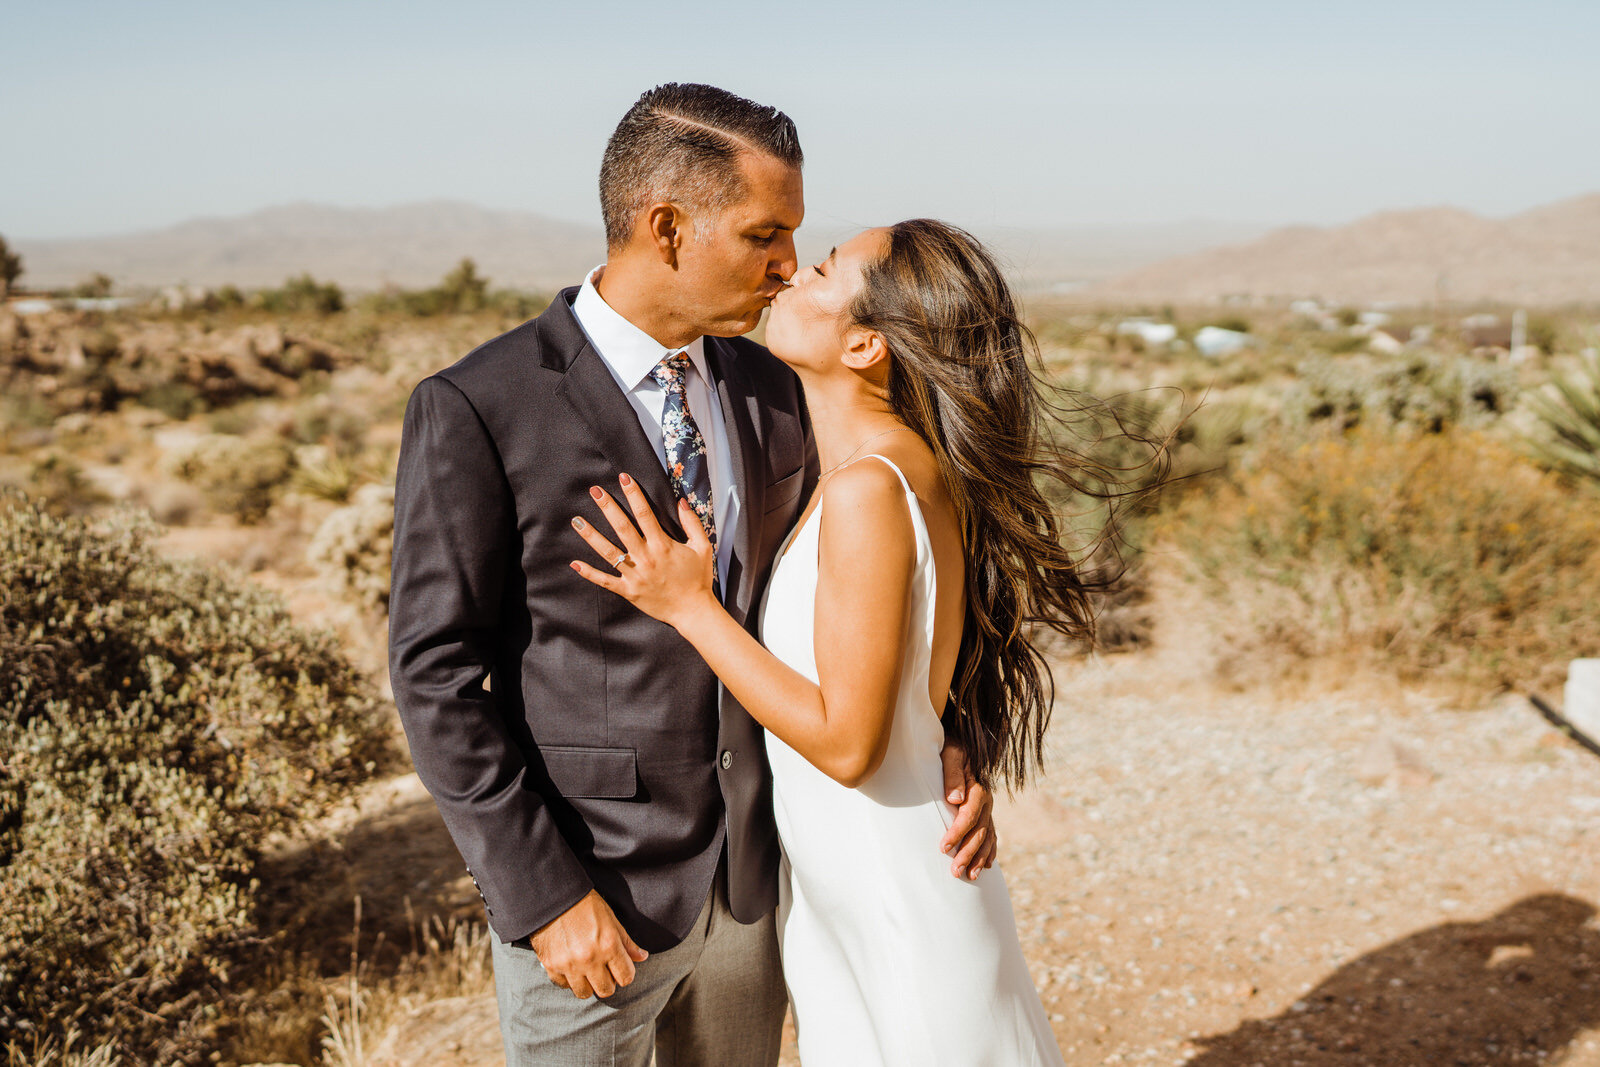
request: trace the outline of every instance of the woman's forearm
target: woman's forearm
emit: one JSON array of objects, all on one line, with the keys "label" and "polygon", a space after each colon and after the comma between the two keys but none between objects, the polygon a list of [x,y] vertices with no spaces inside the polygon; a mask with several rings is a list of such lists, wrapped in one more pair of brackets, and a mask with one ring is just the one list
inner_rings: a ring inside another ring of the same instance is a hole
[{"label": "woman's forearm", "polygon": [[773,654],[731,617],[721,604],[710,598],[673,622],[742,706],[760,724],[820,770],[846,786],[855,787],[876,769],[872,740],[842,716],[831,717],[820,687]]}]

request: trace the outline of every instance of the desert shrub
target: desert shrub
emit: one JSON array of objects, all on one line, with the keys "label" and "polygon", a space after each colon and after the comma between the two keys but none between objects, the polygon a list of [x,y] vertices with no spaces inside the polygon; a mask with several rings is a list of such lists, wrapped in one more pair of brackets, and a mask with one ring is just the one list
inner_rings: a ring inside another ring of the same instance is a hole
[{"label": "desert shrub", "polygon": [[57,514],[73,514],[85,512],[107,501],[105,493],[86,477],[80,464],[69,455],[55,450],[49,450],[38,456],[30,465],[27,483],[29,491],[51,512]]},{"label": "desert shrub", "polygon": [[512,289],[490,290],[488,279],[480,274],[474,260],[465,257],[434,286],[420,289],[391,287],[363,298],[360,307],[372,316],[401,314],[424,318],[452,314],[470,314],[490,310],[521,321],[530,318],[548,306],[550,297],[540,293]]},{"label": "desert shrub", "polygon": [[347,502],[360,481],[360,473],[354,461],[322,445],[305,445],[296,449],[296,464],[290,483],[292,489],[312,497],[342,504]]},{"label": "desert shrub", "polygon": [[1347,655],[1411,679],[1430,678],[1453,685],[1506,686],[1558,676],[1569,658],[1600,653],[1600,628],[1594,624],[1594,590],[1600,587],[1600,499],[1571,490],[1483,434],[1460,431],[1449,434],[1410,436],[1361,432],[1350,437],[1259,450],[1256,462],[1214,482],[1208,493],[1190,493],[1159,521],[1161,541],[1181,560],[1180,577],[1204,606],[1223,672],[1243,677],[1276,673],[1290,662]]},{"label": "desert shrub", "polygon": [[1388,358],[1347,357],[1342,359],[1312,358],[1297,366],[1298,380],[1284,393],[1283,418],[1294,427],[1324,422],[1340,430],[1362,425],[1380,427],[1405,426],[1434,434],[1454,425],[1481,426],[1508,410],[1516,395],[1516,374],[1511,368],[1468,357],[1447,357],[1425,353]]},{"label": "desert shrub", "polygon": [[191,1061],[217,984],[258,934],[255,865],[265,837],[319,811],[390,758],[385,709],[328,635],[299,630],[275,596],[198,564],[165,560],[152,547],[160,528],[125,513],[99,523],[53,517],[35,504],[12,494],[0,500],[0,996],[0,1033],[113,1040],[140,1062]]},{"label": "desert shrub", "polygon": [[6,294],[23,272],[23,262],[20,255],[11,250],[4,238],[0,236],[0,297]]},{"label": "desert shrub", "polygon": [[182,421],[205,409],[204,399],[195,387],[185,382],[177,381],[166,381],[154,385],[140,393],[136,399],[144,406],[163,413],[170,418]]},{"label": "desert shrub", "polygon": [[302,445],[324,445],[338,455],[349,456],[359,452],[371,425],[371,414],[358,406],[324,393],[313,397],[295,407],[279,428],[282,435],[291,442]]},{"label": "desert shrub", "polygon": [[1600,355],[1592,349],[1584,354],[1579,370],[1570,376],[1556,377],[1545,392],[1532,394],[1528,405],[1540,422],[1540,432],[1529,440],[1535,456],[1544,465],[1575,477],[1600,482]]},{"label": "desert shrub", "polygon": [[114,285],[113,279],[102,272],[96,272],[80,281],[71,291],[71,295],[83,298],[102,298],[110,296]]},{"label": "desert shrub", "polygon": [[342,593],[371,608],[387,609],[393,536],[394,487],[368,484],[355,491],[353,503],[331,513],[318,528],[308,548],[308,557]]},{"label": "desert shrub", "polygon": [[332,314],[340,311],[345,307],[344,293],[336,283],[318,283],[308,272],[286,280],[282,288],[261,290],[254,294],[252,302],[256,307],[275,314],[301,312]]},{"label": "desert shrub", "polygon": [[234,516],[248,525],[264,518],[282,488],[288,483],[295,469],[294,453],[288,444],[278,440],[256,440],[213,434],[176,462],[174,472],[197,487],[213,510]]}]

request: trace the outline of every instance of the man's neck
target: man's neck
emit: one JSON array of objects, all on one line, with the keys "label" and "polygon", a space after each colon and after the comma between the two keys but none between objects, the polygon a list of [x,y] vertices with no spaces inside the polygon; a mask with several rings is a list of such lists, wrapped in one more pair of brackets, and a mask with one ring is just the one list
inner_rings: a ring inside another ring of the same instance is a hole
[{"label": "man's neck", "polygon": [[667,349],[683,348],[703,334],[675,316],[670,309],[662,307],[655,287],[632,259],[624,257],[610,260],[603,266],[595,283],[596,290],[609,307]]}]

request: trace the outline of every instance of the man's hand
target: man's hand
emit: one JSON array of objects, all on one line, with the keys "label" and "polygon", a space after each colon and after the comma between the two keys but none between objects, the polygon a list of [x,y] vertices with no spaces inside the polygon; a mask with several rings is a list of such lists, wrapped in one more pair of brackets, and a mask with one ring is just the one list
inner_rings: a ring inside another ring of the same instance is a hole
[{"label": "man's hand", "polygon": [[635,978],[635,964],[645,960],[649,955],[634,943],[601,896],[591,889],[578,903],[530,937],[530,944],[554,985],[569,989],[581,1000],[593,994],[604,999]]},{"label": "man's hand", "polygon": [[954,856],[951,871],[955,877],[976,880],[980,871],[994,863],[998,844],[992,818],[993,798],[989,791],[973,779],[968,768],[965,751],[959,743],[948,739],[941,751],[946,799],[959,810],[941,841],[941,851]]}]

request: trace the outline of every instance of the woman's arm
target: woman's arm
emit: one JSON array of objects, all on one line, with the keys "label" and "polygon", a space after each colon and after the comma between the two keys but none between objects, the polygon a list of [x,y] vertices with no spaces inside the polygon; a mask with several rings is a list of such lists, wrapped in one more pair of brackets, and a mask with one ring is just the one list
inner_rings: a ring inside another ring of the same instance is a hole
[{"label": "woman's arm", "polygon": [[[744,708],[761,724],[831,778],[855,788],[877,771],[887,747],[902,663],[916,547],[904,489],[883,463],[858,463],[833,475],[820,516],[820,549],[814,639],[819,686],[771,654],[726,612],[711,591],[712,547],[691,511],[680,505],[689,541],[681,544],[662,531],[637,484],[623,475],[623,490],[638,527],[606,493],[596,499],[630,557],[616,577],[575,561],[573,566],[582,576],[632,601],[638,608],[674,627],[687,638]],[[608,562],[621,553],[589,526],[578,532]]]}]

